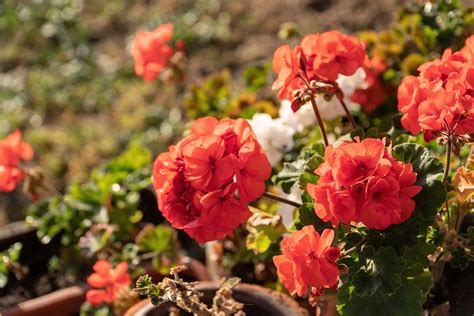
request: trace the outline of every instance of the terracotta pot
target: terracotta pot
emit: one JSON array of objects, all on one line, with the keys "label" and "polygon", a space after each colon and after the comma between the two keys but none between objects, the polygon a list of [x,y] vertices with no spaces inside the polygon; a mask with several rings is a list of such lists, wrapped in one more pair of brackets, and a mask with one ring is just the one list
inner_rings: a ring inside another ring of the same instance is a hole
[{"label": "terracotta pot", "polygon": [[55,291],[46,295],[20,303],[14,308],[3,313],[4,316],[43,316],[47,315],[64,316],[77,315],[81,305],[85,300],[85,294],[88,288],[85,284],[84,286],[75,286]]},{"label": "terracotta pot", "polygon": [[[81,304],[85,301],[85,294],[90,287],[86,284],[81,286],[75,286],[55,291],[46,295],[20,303],[15,307],[0,315],[7,316],[43,316],[47,315],[56,316],[68,316],[77,315],[80,309]],[[209,281],[210,279],[205,266],[200,262],[188,257],[183,257],[179,264],[185,264],[190,268],[182,273],[184,278],[193,281]],[[144,267],[148,274],[150,274],[154,279],[159,280],[164,278],[152,268],[151,264]]]},{"label": "terracotta pot", "polygon": [[[248,284],[239,284],[233,291],[233,298],[240,302],[245,304],[244,310],[248,316],[252,316],[256,315],[261,316],[265,315],[280,316],[309,316],[309,312],[299,306],[297,302],[293,300],[288,296],[260,286]],[[168,316],[170,307],[175,305],[171,303],[163,304],[158,307],[153,306],[149,300],[144,300],[137,304],[127,311],[126,316]],[[210,305],[213,297],[219,286],[214,282],[202,282],[196,288],[203,293],[202,301]],[[183,311],[180,315],[190,315]]]}]

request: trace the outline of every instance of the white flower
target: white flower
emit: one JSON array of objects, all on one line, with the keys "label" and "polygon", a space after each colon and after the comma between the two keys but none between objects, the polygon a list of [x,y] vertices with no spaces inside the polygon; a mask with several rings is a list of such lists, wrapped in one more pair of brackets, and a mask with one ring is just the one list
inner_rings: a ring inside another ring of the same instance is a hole
[{"label": "white flower", "polygon": [[345,112],[340,102],[336,96],[332,96],[328,101],[325,96],[321,94],[317,94],[315,99],[317,104],[320,115],[323,120],[332,120],[338,117],[345,115]]},{"label": "white flower", "polygon": [[279,113],[280,119],[282,119],[284,123],[290,127],[296,132],[301,132],[306,127],[310,126],[315,125],[317,121],[315,116],[313,112],[312,105],[309,103],[302,106],[297,112],[293,112],[291,108],[291,102],[288,100],[283,100],[280,107]]},{"label": "white flower", "polygon": [[273,166],[280,162],[285,152],[292,149],[294,145],[293,139],[294,131],[292,128],[285,124],[283,120],[279,118],[273,120],[270,115],[263,113],[256,113],[249,122],[260,144],[265,152],[270,163]]},{"label": "white flower", "polygon": [[366,78],[366,74],[363,68],[358,68],[356,72],[352,76],[347,76],[339,74],[339,75],[336,81],[337,82],[345,97],[349,97],[358,89],[367,89],[367,84],[365,80]]},{"label": "white flower", "polygon": [[[276,213],[282,216],[282,223],[283,223],[285,227],[291,227],[293,223],[294,217],[294,211],[295,207],[292,206],[284,203],[281,203],[280,207]],[[291,189],[291,190],[290,194],[285,194],[280,188],[279,190],[280,195],[281,195],[287,199],[293,201],[293,202],[302,203],[301,196],[303,192],[301,190],[297,184],[295,184]]]}]

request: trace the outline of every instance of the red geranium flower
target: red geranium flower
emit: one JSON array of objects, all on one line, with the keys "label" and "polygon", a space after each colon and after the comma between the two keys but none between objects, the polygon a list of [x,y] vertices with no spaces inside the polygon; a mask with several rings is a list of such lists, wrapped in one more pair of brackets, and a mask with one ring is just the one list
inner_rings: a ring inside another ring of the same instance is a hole
[{"label": "red geranium flower", "polygon": [[31,160],[33,157],[33,149],[28,143],[20,141],[22,135],[20,130],[16,130],[0,142],[0,191],[6,192],[10,192],[14,190],[18,183],[24,179],[25,175],[24,171],[20,168],[18,166],[21,161]]},{"label": "red geranium flower", "polygon": [[211,240],[217,240],[225,238],[227,236],[233,236],[233,231],[236,227],[245,222],[252,215],[247,205],[235,197],[235,192],[237,188],[236,183],[231,183],[225,188],[208,193],[200,197],[198,208],[201,212],[200,216],[185,226],[185,231],[197,241],[202,243]]},{"label": "red geranium flower", "polygon": [[142,76],[146,80],[154,80],[158,75],[168,64],[170,59],[174,52],[173,48],[168,45],[168,42],[172,39],[173,31],[173,24],[162,24],[153,31],[151,32],[137,32],[136,36],[131,45],[131,53],[135,61],[135,72],[138,76]]},{"label": "red geranium flower", "polygon": [[420,72],[418,77],[409,76],[404,78],[398,89],[398,109],[402,112],[403,116],[401,121],[404,128],[414,134],[425,131],[425,138],[429,140],[444,135],[452,135],[457,136],[474,134],[474,69],[472,55],[474,43],[474,37],[470,37],[466,42],[466,46],[459,52],[452,53],[451,49],[446,49],[441,58],[426,63],[417,68]]},{"label": "red geranium flower", "polygon": [[131,284],[131,279],[127,272],[128,266],[126,262],[120,262],[113,270],[109,261],[99,260],[94,264],[93,269],[96,273],[91,274],[87,279],[88,284],[95,288],[88,291],[87,290],[86,297],[87,302],[94,306],[104,303],[112,304],[114,301],[118,290],[122,288],[127,287]]},{"label": "red geranium flower", "polygon": [[246,204],[261,196],[265,190],[265,181],[270,177],[271,167],[248,122],[242,119],[233,120],[229,119],[218,120],[210,117],[196,120],[191,128],[191,135],[183,139],[175,146],[171,146],[169,152],[160,154],[155,161],[153,175],[153,182],[158,198],[159,208],[162,213],[176,229],[184,229],[188,234],[199,242],[203,242],[219,239],[233,235],[233,229],[247,220],[251,214]]},{"label": "red geranium flower", "polygon": [[463,56],[467,59],[469,60],[473,60],[474,58],[474,35],[471,35],[470,37],[466,39],[465,44],[465,45],[460,51]]},{"label": "red geranium flower", "polygon": [[309,73],[314,72],[320,79],[331,81],[335,81],[339,74],[349,76],[355,73],[358,68],[362,66],[365,58],[365,50],[363,44],[355,37],[343,34],[334,30],[314,35],[310,35],[302,39],[302,46],[305,56],[308,61],[307,68]]},{"label": "red geranium flower", "polygon": [[309,291],[317,290],[319,292],[325,288],[330,288],[337,285],[339,277],[339,270],[335,261],[339,258],[340,252],[340,248],[331,246],[334,238],[334,231],[329,229],[325,229],[320,236],[315,230],[313,225],[308,225],[289,236],[284,238],[281,244],[282,255],[273,257],[273,261],[277,269],[278,276],[291,295],[305,296]]},{"label": "red geranium flower", "polygon": [[[339,89],[336,82],[335,82],[339,75],[351,76],[362,66],[366,56],[364,47],[362,43],[354,37],[343,34],[337,31],[323,32],[325,33],[307,35],[302,39],[301,46],[297,46],[293,49],[288,45],[281,46],[275,52],[272,63],[274,71],[279,75],[272,86],[272,90],[279,90],[278,97],[281,99],[288,99],[292,100],[292,107],[293,111],[297,111],[307,100],[303,102],[305,91],[310,91],[313,93],[324,93],[324,91],[334,94]],[[322,83],[324,88],[315,86],[313,83]]]},{"label": "red geranium flower", "polygon": [[411,164],[400,162],[391,156],[390,149],[386,149],[383,140],[366,138],[362,141],[352,142],[346,142],[336,148],[331,145],[326,148],[325,155],[326,161],[319,166],[314,172],[321,177],[316,184],[308,184],[307,189],[309,194],[315,201],[315,212],[323,221],[330,221],[334,225],[340,222],[348,224],[352,222],[361,222],[369,228],[384,229],[393,224],[397,224],[407,220],[415,208],[415,203],[411,198],[420,192],[421,187],[414,185],[416,181],[416,174],[412,169]]},{"label": "red geranium flower", "polygon": [[301,79],[297,77],[299,73],[299,63],[297,59],[295,51],[288,45],[283,45],[276,50],[273,57],[272,63],[273,69],[278,75],[278,77],[273,84],[272,87],[273,90],[279,90],[278,97],[281,99],[291,99],[293,90],[297,89],[300,85],[304,83]]}]

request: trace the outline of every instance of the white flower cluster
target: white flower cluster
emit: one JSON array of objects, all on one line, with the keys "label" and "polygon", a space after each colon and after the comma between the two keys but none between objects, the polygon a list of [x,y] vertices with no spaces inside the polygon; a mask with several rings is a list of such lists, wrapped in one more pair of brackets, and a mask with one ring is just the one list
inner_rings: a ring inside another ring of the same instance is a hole
[{"label": "white flower cluster", "polygon": [[[281,102],[278,118],[274,119],[269,115],[260,113],[254,115],[249,122],[256,136],[258,141],[266,153],[270,163],[273,167],[280,162],[283,157],[284,153],[292,149],[294,145],[293,137],[295,133],[303,131],[307,127],[317,124],[317,121],[313,111],[311,103],[304,104],[296,113],[291,110],[291,103],[288,99]],[[350,96],[358,89],[365,89],[367,85],[365,81],[366,74],[362,68],[359,68],[353,75],[349,76],[339,75],[337,82],[344,95],[344,101],[351,109],[356,110],[358,105],[350,101]],[[346,115],[339,100],[334,96],[328,100],[322,95],[317,95],[316,100],[322,119],[331,120],[337,117]]]},{"label": "white flower cluster", "polygon": [[254,115],[252,119],[249,122],[255,134],[260,145],[261,145],[267,156],[271,165],[274,166],[281,160],[285,152],[292,149],[294,145],[293,138],[294,130],[288,126],[282,118],[273,119],[269,114],[263,113],[259,113]]}]

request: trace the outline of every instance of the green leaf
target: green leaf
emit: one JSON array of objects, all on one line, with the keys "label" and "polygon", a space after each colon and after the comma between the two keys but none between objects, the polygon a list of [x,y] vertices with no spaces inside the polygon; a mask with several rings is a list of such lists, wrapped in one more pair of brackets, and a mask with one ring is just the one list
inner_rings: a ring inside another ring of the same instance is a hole
[{"label": "green leaf", "polygon": [[274,183],[282,188],[285,193],[289,194],[293,186],[297,183],[304,191],[306,188],[306,183],[315,183],[319,177],[313,172],[324,160],[322,156],[325,148],[320,144],[315,144],[303,148],[297,160],[290,163],[284,163],[283,168],[277,175],[272,178]]},{"label": "green leaf", "polygon": [[324,158],[320,156],[320,155],[316,153],[304,164],[303,171],[298,180],[298,184],[300,189],[304,191],[305,191],[308,183],[312,183],[313,184],[317,183],[319,176],[314,173],[315,169],[317,169],[318,168],[320,164],[324,162]]},{"label": "green leaf", "polygon": [[0,288],[3,288],[8,282],[8,278],[9,274],[12,264],[13,264],[18,262],[23,245],[19,242],[12,245],[4,251],[0,252]]},{"label": "green leaf", "polygon": [[376,253],[375,250],[372,246],[364,246],[360,257],[366,262],[361,269],[353,275],[352,280],[353,284],[355,287],[355,294],[362,296],[372,296],[377,293],[390,294],[395,293],[400,286],[401,282],[401,274],[405,269],[406,262],[403,258],[398,257],[394,249],[390,247],[380,247]]},{"label": "green leaf", "polygon": [[447,192],[445,187],[441,181],[435,181],[426,184],[423,186],[422,191],[413,198],[416,204],[416,207],[413,215],[422,219],[428,220],[431,223],[443,202],[445,201]]},{"label": "green leaf", "polygon": [[382,315],[387,316],[420,316],[422,313],[422,308],[423,298],[420,289],[410,282],[404,281],[395,293],[390,295],[381,292],[377,292],[371,296],[358,296],[355,292],[346,286],[341,290],[338,296],[340,302],[346,302],[339,305],[337,310],[343,315],[354,316],[358,315],[369,316],[378,316]]},{"label": "green leaf", "polygon": [[396,225],[392,225],[383,231],[381,243],[383,246],[387,246],[392,247],[398,252],[407,247],[411,247],[415,246],[418,242],[418,237],[420,230],[420,224],[414,220],[410,219],[409,220],[400,224]]},{"label": "green leaf", "polygon": [[297,183],[300,177],[303,172],[303,169],[306,163],[306,161],[302,159],[297,160],[290,163],[283,163],[283,169],[272,179],[274,183],[282,188],[284,192],[288,194],[291,192],[291,188]]},{"label": "green leaf", "polygon": [[10,261],[18,261],[20,256],[21,250],[23,247],[22,243],[18,242],[15,242],[7,251],[7,256],[8,256]]},{"label": "green leaf", "polygon": [[250,92],[255,92],[266,85],[269,74],[269,70],[271,69],[271,63],[266,63],[264,64],[251,66],[247,67],[244,71],[244,78],[245,84],[247,88]]},{"label": "green leaf", "polygon": [[8,274],[6,273],[0,272],[0,288],[4,288],[5,286],[8,282]]},{"label": "green leaf", "polygon": [[272,241],[269,236],[264,231],[260,231],[255,234],[249,234],[247,238],[246,243],[247,249],[256,251],[256,253],[263,253],[265,252],[270,248]]},{"label": "green leaf", "polygon": [[165,225],[161,225],[154,227],[151,225],[147,225],[141,232],[136,241],[141,252],[148,252],[169,253],[173,251],[173,247],[176,237],[175,231],[170,227]]},{"label": "green leaf", "polygon": [[437,213],[439,208],[446,198],[446,190],[443,184],[438,180],[442,177],[443,171],[443,166],[440,160],[434,157],[430,156],[428,149],[420,145],[411,143],[399,144],[393,148],[393,156],[401,161],[412,164],[414,170],[417,174],[417,179],[416,184],[422,186],[422,191],[414,197],[416,204],[416,208],[412,216],[421,220],[419,222],[424,224],[426,228],[432,221]]},{"label": "green leaf", "polygon": [[417,174],[417,180],[416,184],[423,186],[436,180],[442,176],[443,172],[443,166],[440,160],[431,156],[428,149],[420,145],[412,143],[405,143],[393,147],[393,156],[401,161],[410,163],[413,165],[413,169]]}]

